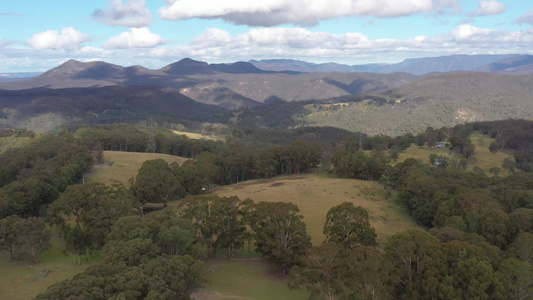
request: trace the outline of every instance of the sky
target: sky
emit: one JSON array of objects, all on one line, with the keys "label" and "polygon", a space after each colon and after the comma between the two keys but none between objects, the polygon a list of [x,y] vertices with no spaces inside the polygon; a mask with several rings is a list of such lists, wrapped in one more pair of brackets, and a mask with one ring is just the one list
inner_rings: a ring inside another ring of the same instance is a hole
[{"label": "sky", "polygon": [[456,54],[533,54],[533,0],[251,0],[0,0],[0,72],[40,72],[53,68],[70,59],[82,61],[103,61],[123,66],[141,65],[151,69],[157,69],[185,58],[190,58],[211,63],[229,63],[239,61],[286,58],[318,63],[333,62],[352,65],[370,63],[396,63],[408,58],[441,56]]}]

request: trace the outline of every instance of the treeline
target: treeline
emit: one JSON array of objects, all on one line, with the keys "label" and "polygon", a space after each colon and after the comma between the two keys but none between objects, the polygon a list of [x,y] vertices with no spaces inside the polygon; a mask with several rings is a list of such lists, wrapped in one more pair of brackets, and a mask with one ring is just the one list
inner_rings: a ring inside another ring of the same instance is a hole
[{"label": "treeline", "polygon": [[75,130],[75,135],[85,144],[95,151],[109,150],[114,151],[141,152],[153,152],[191,158],[204,151],[215,152],[222,148],[223,143],[210,140],[192,140],[183,135],[179,135],[175,134],[169,129],[158,127],[153,127],[149,124],[136,126],[131,124],[121,123],[116,124],[102,125],[82,128]]},{"label": "treeline", "polygon": [[437,230],[443,230],[444,234],[458,237],[475,235],[487,241],[500,249],[507,249],[513,245],[521,234],[533,232],[533,194],[530,189],[533,179],[532,174],[520,173],[512,174],[506,177],[488,177],[482,174],[454,169],[447,169],[429,166],[412,159],[409,159],[391,168],[386,177],[386,182],[392,187],[398,191],[398,200],[406,206],[413,217],[419,225]]},{"label": "treeline", "polygon": [[[249,199],[242,201],[238,197],[199,196],[186,198],[175,205],[142,217],[134,211],[135,203],[114,198],[115,192],[99,184],[73,186],[51,207],[53,224],[59,224],[66,236],[67,242],[75,238],[77,243],[67,243],[67,249],[77,255],[86,255],[91,251],[101,250],[103,260],[73,278],[52,286],[36,299],[65,299],[75,297],[87,299],[131,298],[144,299],[188,299],[190,291],[205,284],[201,260],[214,256],[218,253],[233,257],[235,249],[240,249],[247,243],[249,251],[253,248],[279,267],[280,273],[287,274],[292,267],[301,265],[306,254],[311,247],[310,237],[307,233],[305,224],[297,206],[286,202],[255,202]],[[324,228],[330,241],[351,249],[359,245],[376,246],[374,229],[370,227],[365,209],[346,203],[331,210]],[[347,230],[341,230],[340,215],[352,215],[341,220],[348,222]],[[89,216],[103,213],[102,221],[95,221]],[[80,251],[71,249],[68,245],[78,247]],[[115,208],[103,207],[104,202]],[[92,194],[89,200],[82,195]],[[76,222],[65,222],[73,217]]]},{"label": "treeline", "polygon": [[49,248],[50,233],[46,228],[44,218],[47,213],[47,207],[56,200],[68,186],[79,181],[83,173],[92,167],[93,153],[71,135],[58,136],[53,134],[42,134],[36,135],[32,132],[24,130],[4,131],[4,136],[15,136],[31,138],[23,146],[8,150],[0,155],[0,249],[8,251],[10,259],[29,258],[38,262],[38,254]]},{"label": "treeline", "polygon": [[[204,151],[216,152],[223,146],[224,142],[205,139],[197,140],[188,139],[183,135],[176,135],[169,128],[154,126],[153,133],[149,122],[135,124],[122,123],[79,128],[74,128],[70,130],[84,142],[94,148],[98,147],[104,150],[139,152],[146,152],[150,143],[155,145],[151,152],[161,153],[187,157],[192,157]],[[250,128],[231,126],[226,129],[219,129],[219,134],[225,135],[228,144],[237,143],[250,148],[269,148],[289,145],[295,141],[316,142],[331,148],[339,144],[353,133],[341,129],[329,127],[302,127],[289,130],[281,130],[258,128]],[[164,123],[164,126],[175,127],[175,123]],[[202,128],[196,128],[194,124],[187,124],[194,127],[195,133]]]},{"label": "treeline", "polygon": [[95,252],[101,253],[101,260],[73,278],[51,286],[46,292],[38,296],[37,299],[188,299],[192,289],[202,286],[205,282],[203,266],[201,261],[206,255],[206,245],[196,234],[192,223],[184,219],[179,219],[169,210],[155,212],[145,217],[141,217],[138,204],[133,196],[121,187],[107,187],[101,184],[71,185],[60,199],[52,204],[50,208],[49,223],[59,226],[65,239],[65,251],[81,258]]},{"label": "treeline", "polygon": [[92,167],[93,153],[83,144],[71,135],[58,136],[53,134],[40,134],[32,139],[23,146],[8,150],[0,155],[0,219],[13,214],[22,217],[38,216],[45,212],[45,206],[53,202],[66,187],[80,180],[83,173]]},{"label": "treeline", "polygon": [[287,174],[298,174],[316,168],[321,159],[322,152],[320,145],[309,143],[295,142],[287,147],[277,147],[270,149],[249,149],[237,144],[232,144],[216,153],[206,152],[197,155],[195,159],[184,162],[181,166],[175,163],[170,165],[162,159],[150,160],[146,161],[139,170],[138,174],[131,182],[131,190],[144,202],[151,202],[166,203],[170,201],[179,199],[187,195],[193,195],[197,194],[213,185],[226,185],[248,180],[260,178],[267,178]]},{"label": "treeline", "polygon": [[[497,248],[474,236],[464,236],[456,239],[445,234],[432,233],[417,229],[394,234],[385,244],[382,251],[363,245],[348,249],[341,244],[328,242],[310,249],[303,258],[301,263],[292,269],[289,283],[290,287],[305,288],[311,292],[311,299],[528,299],[532,293],[533,267],[530,262],[513,258],[508,258]],[[532,242],[530,234],[523,243]]]},{"label": "treeline", "polygon": [[366,210],[351,203],[343,203],[332,208],[327,212],[324,227],[326,238],[322,245],[312,246],[302,217],[297,206],[288,202],[254,202],[249,199],[242,201],[236,197],[221,197],[209,195],[185,198],[174,206],[141,217],[136,215],[119,217],[108,230],[102,247],[103,260],[74,278],[51,287],[37,299],[53,299],[73,297],[88,299],[103,299],[114,297],[150,298],[154,295],[164,299],[186,299],[193,288],[200,287],[205,281],[201,271],[201,259],[219,254],[233,256],[235,250],[247,245],[260,253],[278,266],[280,274],[289,274],[289,285],[293,288],[305,288],[311,292],[311,298],[315,299],[427,299],[431,298],[456,299],[482,298],[487,299],[528,299],[532,288],[533,270],[530,247],[533,237],[530,232],[523,232],[509,247],[502,249],[490,244],[485,237],[475,233],[457,232],[452,227],[432,229],[428,232],[418,229],[394,234],[379,251],[377,247],[375,230],[370,226]]},{"label": "treeline", "polygon": [[343,142],[349,136],[354,133],[342,129],[331,127],[300,127],[288,130],[282,130],[262,128],[234,127],[228,128],[228,140],[232,142],[238,143],[251,148],[270,148],[278,146],[286,146],[295,141],[313,142],[320,143],[326,149],[330,149]]}]

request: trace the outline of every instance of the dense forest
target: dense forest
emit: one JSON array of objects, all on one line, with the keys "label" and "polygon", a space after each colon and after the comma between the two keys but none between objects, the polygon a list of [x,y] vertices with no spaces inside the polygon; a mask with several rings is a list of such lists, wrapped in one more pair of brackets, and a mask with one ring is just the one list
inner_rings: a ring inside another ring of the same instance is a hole
[{"label": "dense forest", "polygon": [[[26,138],[25,144],[0,152],[0,247],[13,259],[38,261],[39,253],[50,248],[50,228],[59,230],[64,241],[64,251],[80,259],[98,253],[101,259],[73,278],[50,287],[39,299],[188,299],[191,291],[206,284],[202,261],[220,255],[233,259],[238,248],[256,252],[276,266],[276,273],[287,277],[289,287],[309,290],[312,299],[528,299],[533,297],[533,179],[532,121],[510,120],[506,121],[470,123],[449,128],[427,128],[424,133],[396,136],[353,134],[327,128],[310,128],[291,131],[283,138],[281,132],[256,129],[236,129],[226,141],[192,140],[164,128],[121,124],[68,128],[57,134],[15,130],[2,131],[1,137]],[[327,210],[323,229],[326,239],[322,245],[312,245],[299,207],[289,202],[262,202],[234,197],[221,197],[204,192],[214,186],[227,185],[253,179],[323,171],[333,176],[379,182],[397,202],[402,204],[421,228],[398,233],[379,245],[365,208],[346,202]],[[83,174],[103,158],[103,150],[164,153],[191,158],[181,165],[158,159],[146,161],[128,186],[80,182]],[[489,147],[491,152],[506,151],[514,155],[501,166],[508,173],[471,171],[466,169],[476,150],[469,137],[475,131],[496,140]],[[444,140],[448,143],[455,160],[435,155],[424,161],[409,159],[398,162],[398,154],[412,145],[431,147]]]}]

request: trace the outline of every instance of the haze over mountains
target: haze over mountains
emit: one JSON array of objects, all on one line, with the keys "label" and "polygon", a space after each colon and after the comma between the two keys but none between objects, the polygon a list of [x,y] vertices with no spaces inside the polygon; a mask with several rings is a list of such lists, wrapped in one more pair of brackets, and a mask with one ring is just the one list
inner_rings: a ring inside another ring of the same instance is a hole
[{"label": "haze over mountains", "polygon": [[[0,83],[0,126],[23,126],[30,119],[45,114],[52,114],[68,123],[77,120],[88,122],[111,122],[127,120],[122,115],[142,119],[151,114],[181,118],[198,118],[204,114],[216,114],[236,109],[259,107],[294,101],[302,103],[286,116],[295,120],[284,124],[301,124],[336,127],[375,134],[383,133],[393,135],[424,130],[428,126],[451,126],[469,121],[490,120],[513,118],[533,118],[533,55],[454,55],[443,57],[409,59],[399,64],[352,66],[336,64],[314,64],[291,60],[272,60],[215,64],[185,59],[156,70],[136,66],[124,67],[99,61],[87,63],[71,60],[34,78]],[[269,126],[275,122],[253,122],[247,126]]]},{"label": "haze over mountains", "polygon": [[387,73],[402,72],[418,75],[422,75],[435,72],[472,71],[480,71],[510,74],[528,74],[533,72],[533,56],[529,55],[456,55],[436,57],[430,57],[407,59],[399,63],[393,64],[382,64],[378,63],[361,65],[350,65],[331,63],[315,64],[297,60],[265,60],[257,61],[253,60],[249,62],[262,70],[279,71],[286,70],[302,72],[338,72],[342,73],[359,72]]}]

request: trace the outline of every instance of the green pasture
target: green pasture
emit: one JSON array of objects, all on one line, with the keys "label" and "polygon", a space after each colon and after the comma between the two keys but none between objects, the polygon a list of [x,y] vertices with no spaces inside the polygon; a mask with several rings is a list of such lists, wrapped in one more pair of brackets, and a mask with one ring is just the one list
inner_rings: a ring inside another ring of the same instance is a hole
[{"label": "green pasture", "polygon": [[[467,170],[472,170],[476,166],[482,169],[489,175],[488,171],[493,167],[497,167],[501,169],[502,173],[504,173],[502,166],[503,161],[507,158],[513,159],[511,155],[503,152],[491,153],[489,150],[489,145],[496,140],[479,134],[472,134],[470,138],[475,147],[474,156],[468,160]],[[421,161],[424,163],[429,163],[429,156],[432,154],[436,154],[442,156],[447,156],[451,159],[460,160],[460,156],[451,155],[449,148],[439,149],[437,148],[419,147],[413,143],[409,148],[401,152],[397,162],[403,161],[409,158],[413,158]]]},{"label": "green pasture", "polygon": [[108,185],[112,184],[121,183],[127,186],[130,178],[137,176],[138,170],[146,160],[156,159],[161,158],[170,163],[176,162],[181,164],[188,159],[186,158],[165,154],[149,153],[141,153],[117,151],[104,151],[104,160],[109,161],[114,161],[113,165],[103,164],[95,165],[92,171],[85,175],[86,182],[100,182]]},{"label": "green pasture", "polygon": [[32,260],[23,258],[16,260],[10,260],[7,251],[0,251],[0,299],[21,300],[32,299],[52,285],[63,281],[69,279],[82,272],[97,258],[93,257],[82,258],[79,266],[77,262],[77,257],[64,255],[63,250],[63,241],[59,236],[57,230],[53,229],[51,241],[52,247],[48,250],[39,255],[40,262],[36,263]]},{"label": "green pasture", "polygon": [[388,198],[384,189],[379,183],[352,179],[332,178],[316,174],[303,174],[305,175],[285,176],[262,180],[248,181],[233,185],[221,187],[211,190],[211,193],[221,196],[237,196],[242,200],[249,198],[257,202],[262,201],[277,202],[275,201],[292,202],[298,206],[303,216],[310,236],[314,245],[319,245],[324,241],[323,226],[329,209],[343,202],[352,202],[357,206],[361,206],[368,210],[370,223],[376,230],[380,244],[384,244],[390,236],[398,232],[414,228],[416,225],[411,219],[403,208]]},{"label": "green pasture", "polygon": [[271,270],[267,262],[260,260],[220,260],[216,259],[206,261],[206,276],[209,282],[207,288],[199,290],[192,295],[196,300],[224,300],[245,299],[262,300],[281,299],[288,300],[309,299],[309,293],[303,290],[292,290],[288,288],[286,277],[277,277],[271,274]]}]

